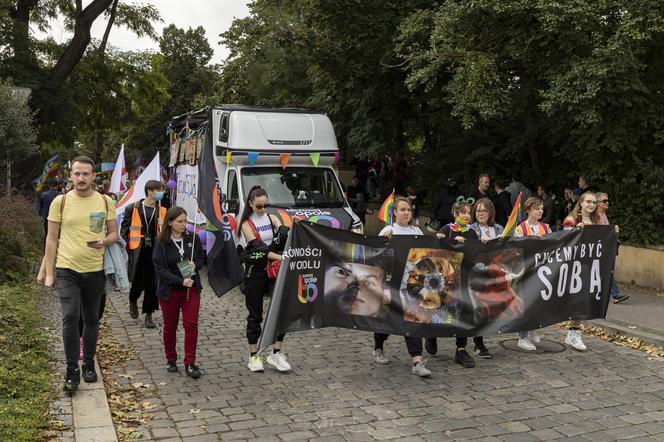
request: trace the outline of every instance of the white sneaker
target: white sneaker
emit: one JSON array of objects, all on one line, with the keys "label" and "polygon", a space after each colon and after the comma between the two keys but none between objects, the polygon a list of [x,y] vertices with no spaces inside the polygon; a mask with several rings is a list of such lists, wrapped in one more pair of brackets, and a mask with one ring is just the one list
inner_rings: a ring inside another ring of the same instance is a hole
[{"label": "white sneaker", "polygon": [[540,344],[541,342],[541,337],[534,331],[529,331],[528,336],[528,337],[533,344]]},{"label": "white sneaker", "polygon": [[430,376],[432,372],[425,367],[425,361],[422,361],[412,366],[412,373],[420,377],[426,377]]},{"label": "white sneaker", "polygon": [[536,347],[531,341],[529,337],[525,337],[527,338],[519,338],[518,343],[518,347],[523,350],[528,351],[537,351]]},{"label": "white sneaker", "polygon": [[291,370],[291,365],[287,362],[285,354],[280,351],[276,353],[272,353],[266,358],[266,362],[281,372],[286,372]]},{"label": "white sneaker", "polygon": [[571,346],[578,351],[586,351],[587,349],[586,345],[584,344],[581,336],[579,330],[569,330],[565,339],[565,343]]},{"label": "white sneaker", "polygon": [[375,363],[378,364],[384,365],[389,363],[390,361],[385,355],[383,349],[375,349],[377,350],[373,350],[373,358]]},{"label": "white sneaker", "polygon": [[248,368],[253,372],[262,372],[264,371],[264,367],[263,362],[261,357],[257,355],[254,355],[249,358]]}]

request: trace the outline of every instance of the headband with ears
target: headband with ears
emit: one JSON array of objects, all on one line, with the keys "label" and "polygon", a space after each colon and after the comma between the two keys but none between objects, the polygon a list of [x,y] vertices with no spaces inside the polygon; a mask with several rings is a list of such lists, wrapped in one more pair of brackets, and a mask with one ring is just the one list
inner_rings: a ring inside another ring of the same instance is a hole
[{"label": "headband with ears", "polygon": [[459,196],[454,204],[452,208],[452,212],[458,211],[459,207],[463,204],[467,204],[471,206],[473,206],[475,202],[475,199],[471,197],[467,198],[463,196]]}]

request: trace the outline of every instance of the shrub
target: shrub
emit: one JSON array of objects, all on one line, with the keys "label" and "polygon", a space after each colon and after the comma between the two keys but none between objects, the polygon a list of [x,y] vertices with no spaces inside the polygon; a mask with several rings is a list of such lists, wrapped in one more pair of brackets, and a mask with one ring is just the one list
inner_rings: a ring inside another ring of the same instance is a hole
[{"label": "shrub", "polygon": [[27,198],[19,196],[0,197],[0,252],[0,283],[23,281],[30,276],[31,271],[40,254],[44,240],[43,225],[36,209]]}]

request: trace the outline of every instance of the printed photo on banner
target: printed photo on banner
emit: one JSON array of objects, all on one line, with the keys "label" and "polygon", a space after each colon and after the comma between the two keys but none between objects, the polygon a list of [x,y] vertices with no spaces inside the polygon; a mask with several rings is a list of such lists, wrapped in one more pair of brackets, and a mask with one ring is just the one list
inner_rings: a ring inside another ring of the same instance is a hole
[{"label": "printed photo on banner", "polygon": [[461,304],[460,299],[460,283],[461,263],[463,259],[463,253],[440,249],[414,248],[409,250],[408,257],[400,288],[400,294],[403,307],[403,319],[410,322],[442,324],[456,324],[459,319]]},{"label": "printed photo on banner", "polygon": [[478,306],[480,317],[484,321],[492,321],[500,318],[507,319],[515,319],[523,317],[525,309],[523,299],[519,296],[518,287],[525,272],[523,259],[524,251],[519,248],[511,248],[479,254],[476,258],[476,262],[471,269],[469,277],[470,294],[476,299],[474,304]]},{"label": "printed photo on banner", "polygon": [[393,250],[367,247],[363,245],[334,241],[329,250],[335,250],[335,254],[326,266],[325,272],[324,295],[324,307],[325,313],[334,315],[341,314],[362,316],[374,318],[385,318],[389,311],[389,306],[391,299],[389,285],[394,258]]}]

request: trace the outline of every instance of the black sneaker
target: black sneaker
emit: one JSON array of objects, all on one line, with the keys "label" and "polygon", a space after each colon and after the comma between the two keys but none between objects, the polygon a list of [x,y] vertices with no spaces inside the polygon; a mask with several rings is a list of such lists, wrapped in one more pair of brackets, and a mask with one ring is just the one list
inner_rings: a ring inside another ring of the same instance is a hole
[{"label": "black sneaker", "polygon": [[618,295],[617,297],[613,298],[613,303],[616,304],[620,303],[626,300],[631,296],[629,295]]},{"label": "black sneaker", "polygon": [[484,345],[480,345],[482,346],[475,346],[474,350],[475,354],[482,358],[487,359],[493,358],[492,357],[492,356]]},{"label": "black sneaker", "polygon": [[73,394],[77,389],[80,383],[80,370],[77,365],[74,367],[68,367],[66,373],[65,381],[63,390]]},{"label": "black sneaker", "polygon": [[171,373],[177,373],[178,371],[178,369],[175,361],[167,361],[167,371]]},{"label": "black sneaker", "polygon": [[466,368],[471,368],[475,366],[474,360],[468,353],[465,349],[457,349],[454,358],[454,362],[461,365]]},{"label": "black sneaker", "polygon": [[90,362],[84,362],[83,365],[83,380],[87,383],[92,383],[97,382],[98,378],[95,368],[94,364],[94,360]]},{"label": "black sneaker", "polygon": [[426,338],[425,341],[425,348],[428,353],[432,355],[436,355],[437,353],[437,339],[435,338]]},{"label": "black sneaker", "polygon": [[185,371],[186,375],[194,379],[196,379],[200,378],[201,374],[200,369],[194,364],[190,364],[185,366]]}]

